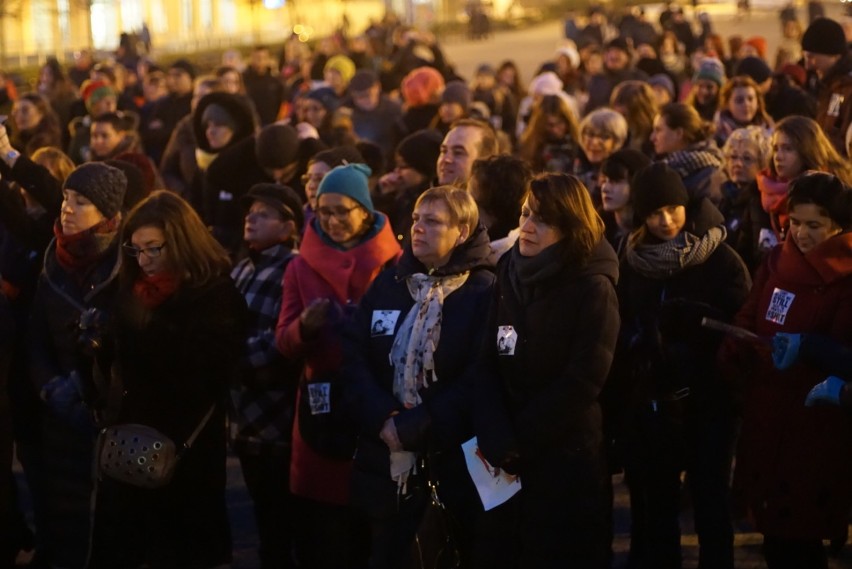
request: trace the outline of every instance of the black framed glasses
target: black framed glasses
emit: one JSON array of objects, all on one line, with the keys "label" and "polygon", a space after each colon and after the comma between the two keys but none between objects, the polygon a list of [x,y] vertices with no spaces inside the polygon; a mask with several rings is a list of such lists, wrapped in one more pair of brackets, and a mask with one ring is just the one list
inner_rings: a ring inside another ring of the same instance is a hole
[{"label": "black framed glasses", "polygon": [[161,256],[162,252],[166,245],[165,243],[158,246],[154,246],[142,248],[136,247],[129,243],[124,243],[122,247],[125,253],[130,257],[137,258],[142,254],[151,259]]},{"label": "black framed glasses", "polygon": [[353,210],[355,210],[361,207],[359,204],[350,208],[346,208],[341,206],[332,208],[330,207],[321,207],[317,208],[316,212],[319,217],[323,219],[327,219],[333,216],[338,220],[345,220]]}]

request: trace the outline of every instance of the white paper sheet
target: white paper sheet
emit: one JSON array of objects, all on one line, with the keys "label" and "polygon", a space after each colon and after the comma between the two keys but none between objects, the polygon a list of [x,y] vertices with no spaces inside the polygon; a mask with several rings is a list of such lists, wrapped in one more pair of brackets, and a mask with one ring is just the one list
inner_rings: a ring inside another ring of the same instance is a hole
[{"label": "white paper sheet", "polygon": [[475,437],[461,445],[469,473],[477,489],[485,510],[490,510],[504,503],[517,493],[521,488],[521,482],[519,477],[510,475],[491,465],[479,451],[477,438]]}]

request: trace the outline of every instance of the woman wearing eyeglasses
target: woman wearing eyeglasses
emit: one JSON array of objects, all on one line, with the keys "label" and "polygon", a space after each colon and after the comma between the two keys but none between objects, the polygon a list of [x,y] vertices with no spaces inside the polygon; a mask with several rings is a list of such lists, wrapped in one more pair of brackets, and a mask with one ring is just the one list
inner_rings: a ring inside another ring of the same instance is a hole
[{"label": "woman wearing eyeglasses", "polygon": [[53,228],[54,238],[47,249],[33,304],[28,340],[30,373],[44,403],[43,446],[43,495],[37,496],[37,502],[44,506],[39,528],[43,532],[42,543],[50,545],[48,550],[39,552],[49,566],[82,567],[88,554],[91,528],[89,511],[93,489],[91,475],[96,428],[92,409],[98,408],[104,393],[100,387],[110,367],[101,363],[111,307],[115,297],[120,260],[118,231],[127,179],[121,171],[101,163],[89,163],[76,168],[63,184],[60,216]]},{"label": "woman wearing eyeglasses", "polygon": [[603,163],[607,158],[622,147],[628,136],[628,125],[626,120],[621,114],[610,108],[599,108],[585,116],[580,124],[580,151],[573,165],[573,173],[581,180],[588,190],[596,207],[601,206],[600,183],[600,170]]},{"label": "woman wearing eyeglasses", "polygon": [[99,483],[93,567],[210,568],[231,562],[230,534],[225,501],[225,440],[226,395],[244,350],[247,313],[245,302],[229,276],[229,257],[187,202],[172,192],[157,191],[137,205],[128,215],[120,235],[124,257],[120,273],[120,285],[114,316],[114,362],[105,422],[109,424],[135,423],[151,427],[166,435],[180,448],[201,425],[199,435],[177,464],[174,476],[165,488],[143,489],[106,478]]},{"label": "woman wearing eyeglasses", "polygon": [[723,149],[727,179],[721,186],[722,198],[718,206],[725,219],[727,234],[726,242],[736,250],[753,273],[762,257],[759,246],[761,229],[769,226],[768,216],[761,207],[759,193],[756,180],[759,172],[766,168],[769,152],[769,139],[761,127],[752,126],[734,130],[728,137]]},{"label": "woman wearing eyeglasses", "polygon": [[[400,248],[386,216],[374,210],[368,187],[369,168],[362,164],[350,164],[336,167],[325,175],[318,188],[316,217],[306,229],[298,257],[291,262],[284,276],[284,295],[276,332],[276,344],[287,358],[303,358],[305,368],[300,384],[293,435],[290,484],[292,493],[299,498],[303,522],[297,542],[299,560],[307,567],[337,569],[366,565],[367,525],[356,520],[349,507],[349,489],[356,430],[346,419],[339,394],[346,377],[340,374],[342,359],[340,332],[343,323],[379,273],[398,259]],[[329,535],[335,535],[334,544],[329,542]]]}]

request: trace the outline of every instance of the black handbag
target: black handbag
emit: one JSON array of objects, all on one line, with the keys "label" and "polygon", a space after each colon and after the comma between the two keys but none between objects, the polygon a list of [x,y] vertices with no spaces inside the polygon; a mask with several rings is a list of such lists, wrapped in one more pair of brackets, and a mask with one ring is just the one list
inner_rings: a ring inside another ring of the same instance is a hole
[{"label": "black handbag", "polygon": [[412,567],[416,569],[456,569],[460,567],[461,559],[457,543],[454,537],[457,533],[456,521],[439,498],[436,484],[430,480],[428,486],[430,497],[416,535],[412,553],[413,560]]},{"label": "black handbag", "polygon": [[300,384],[298,421],[301,437],[314,451],[325,457],[340,460],[352,460],[357,444],[357,428],[347,415],[343,406],[342,379],[334,374],[310,380],[303,376]]}]

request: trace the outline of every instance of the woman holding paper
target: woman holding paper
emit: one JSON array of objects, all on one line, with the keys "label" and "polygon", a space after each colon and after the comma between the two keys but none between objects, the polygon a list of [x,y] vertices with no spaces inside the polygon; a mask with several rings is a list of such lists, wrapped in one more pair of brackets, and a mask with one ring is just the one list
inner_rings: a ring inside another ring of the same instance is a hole
[{"label": "woman holding paper", "polygon": [[552,568],[561,567],[601,568],[610,566],[610,516],[609,477],[604,458],[600,408],[597,399],[609,370],[618,332],[619,317],[615,286],[618,276],[618,258],[604,237],[604,224],[594,208],[587,189],[575,176],[547,172],[532,179],[521,213],[519,241],[498,263],[495,290],[477,375],[475,422],[480,451],[491,464],[511,474],[520,474],[522,489],[514,498],[486,513],[476,552],[476,567]]},{"label": "woman holding paper", "polygon": [[369,516],[372,526],[371,569],[404,567],[416,532],[431,497],[427,481],[438,483],[438,493],[463,535],[455,535],[463,562],[470,551],[471,529],[481,508],[464,462],[460,445],[474,436],[469,411],[472,406],[472,370],[481,341],[494,277],[486,267],[491,246],[473,198],[464,190],[444,185],[425,191],[413,206],[411,238],[398,265],[379,275],[360,303],[346,335],[344,374],[347,379],[347,403],[361,430],[354,465],[352,502]]},{"label": "woman holding paper", "polygon": [[[852,445],[852,430],[848,410],[820,403],[836,403],[841,399],[840,381],[825,381],[832,361],[813,352],[823,337],[847,347],[852,345],[852,232],[852,192],[832,174],[812,172],[794,179],[786,202],[789,219],[788,239],[773,250],[757,273],[750,297],[734,323],[767,338],[783,333],[791,334],[775,354],[779,369],[774,368],[768,344],[729,341],[724,352],[730,366],[747,371],[745,411],[736,462],[734,497],[764,535],[763,551],[768,567],[805,567],[817,569],[828,567],[822,540],[846,536],[849,509],[852,505],[852,455],[847,451]],[[808,339],[799,360],[794,357],[797,334],[805,334]]]}]

